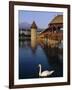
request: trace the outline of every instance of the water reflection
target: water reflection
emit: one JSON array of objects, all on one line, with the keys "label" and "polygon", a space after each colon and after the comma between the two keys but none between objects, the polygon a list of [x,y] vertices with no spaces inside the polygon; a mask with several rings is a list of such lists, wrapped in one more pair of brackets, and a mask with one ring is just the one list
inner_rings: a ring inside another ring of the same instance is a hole
[{"label": "water reflection", "polygon": [[49,47],[45,44],[38,42],[30,41],[24,40],[26,41],[19,41],[19,79],[35,78],[39,78],[39,69],[38,65],[41,64],[42,66],[42,71],[47,69],[50,70],[54,70],[55,72],[50,76],[47,77],[62,77],[63,75],[63,53],[62,49],[60,49],[57,47],[51,48]]},{"label": "water reflection", "polygon": [[37,46],[36,43],[37,43],[33,38],[31,41],[31,48],[34,53],[35,51]]}]

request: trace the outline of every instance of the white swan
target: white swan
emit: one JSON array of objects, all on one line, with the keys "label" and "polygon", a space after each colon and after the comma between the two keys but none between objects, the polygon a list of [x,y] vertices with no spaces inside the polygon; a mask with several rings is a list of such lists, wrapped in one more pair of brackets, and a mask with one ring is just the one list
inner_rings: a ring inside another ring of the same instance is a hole
[{"label": "white swan", "polygon": [[44,77],[51,75],[54,71],[53,70],[51,71],[46,70],[42,72],[41,71],[41,64],[37,65],[39,66],[39,76]]}]

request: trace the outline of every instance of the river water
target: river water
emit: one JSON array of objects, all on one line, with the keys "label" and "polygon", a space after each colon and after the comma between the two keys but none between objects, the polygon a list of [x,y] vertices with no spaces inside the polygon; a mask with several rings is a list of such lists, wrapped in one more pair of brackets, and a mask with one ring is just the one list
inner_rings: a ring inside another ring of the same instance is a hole
[{"label": "river water", "polygon": [[62,49],[56,48],[58,47],[51,48],[46,45],[43,44],[43,45],[36,43],[37,44],[32,43],[29,41],[20,41],[19,44],[19,79],[24,79],[35,78],[39,78],[39,69],[38,65],[41,64],[42,68],[41,68],[42,70],[40,71],[49,70],[54,70],[54,73],[46,78],[53,77],[63,77],[63,53]]}]

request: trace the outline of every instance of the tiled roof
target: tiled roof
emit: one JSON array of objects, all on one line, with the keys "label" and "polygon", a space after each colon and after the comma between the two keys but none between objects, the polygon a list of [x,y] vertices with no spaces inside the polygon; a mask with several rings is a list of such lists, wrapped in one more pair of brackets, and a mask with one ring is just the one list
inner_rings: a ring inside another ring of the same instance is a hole
[{"label": "tiled roof", "polygon": [[57,15],[50,23],[50,24],[59,23],[63,23],[63,15]]}]

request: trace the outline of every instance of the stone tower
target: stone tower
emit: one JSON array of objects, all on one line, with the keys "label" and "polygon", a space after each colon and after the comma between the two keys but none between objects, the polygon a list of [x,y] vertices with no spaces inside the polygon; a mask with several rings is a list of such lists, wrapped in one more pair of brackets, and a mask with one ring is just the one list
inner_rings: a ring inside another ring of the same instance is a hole
[{"label": "stone tower", "polygon": [[37,34],[37,27],[34,21],[33,22],[31,28],[31,40],[35,40],[36,42]]},{"label": "stone tower", "polygon": [[37,34],[37,27],[34,21],[33,22],[31,26],[31,44],[32,48],[35,48],[36,44]]}]

